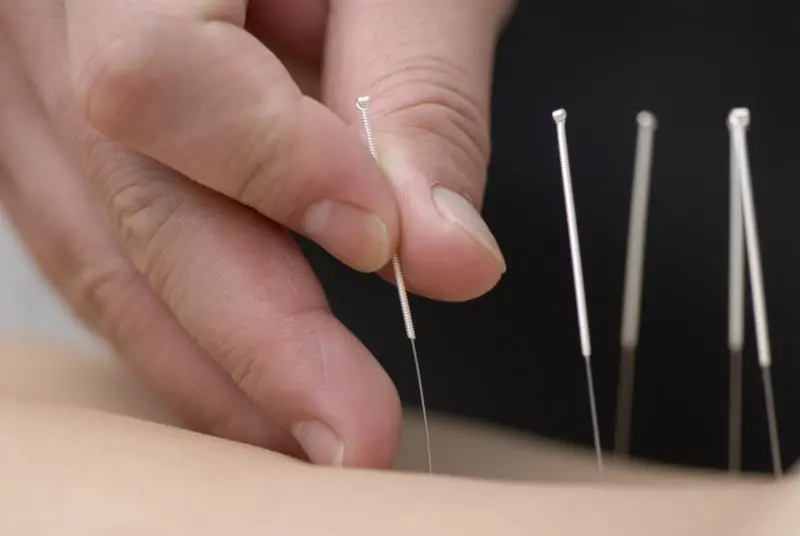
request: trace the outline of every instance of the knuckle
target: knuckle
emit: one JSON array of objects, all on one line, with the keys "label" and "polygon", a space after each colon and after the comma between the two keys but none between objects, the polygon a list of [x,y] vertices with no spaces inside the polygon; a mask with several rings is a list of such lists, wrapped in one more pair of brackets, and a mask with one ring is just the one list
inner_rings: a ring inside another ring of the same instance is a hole
[{"label": "knuckle", "polygon": [[[436,142],[450,144],[470,165],[484,170],[489,160],[491,149],[489,126],[489,104],[463,88],[481,87],[473,78],[469,70],[460,66],[456,63],[436,55],[417,55],[411,59],[399,63],[376,82],[373,93],[384,96],[383,100],[390,104],[379,111],[383,115],[391,116],[400,129],[407,129],[406,136],[431,137]],[[391,94],[398,91],[397,99]]]},{"label": "knuckle", "polygon": [[266,376],[263,355],[263,350],[255,346],[244,347],[238,346],[235,348],[230,348],[220,354],[220,360],[223,367],[227,370],[234,381],[244,392],[252,395],[263,394],[265,389]]},{"label": "knuckle", "polygon": [[300,140],[296,140],[296,128],[286,121],[286,114],[278,114],[263,123],[266,127],[257,129],[243,146],[252,148],[243,160],[251,163],[238,174],[242,178],[234,184],[232,197],[244,204],[257,209],[271,208],[270,217],[280,219],[291,210],[301,190],[304,182],[301,170],[299,154]]},{"label": "knuckle", "polygon": [[155,40],[148,39],[148,32],[130,32],[109,40],[87,57],[74,77],[74,95],[89,122],[101,131],[112,134],[124,127],[129,128],[132,120],[145,106],[150,85],[148,73],[154,52],[153,48]]},{"label": "knuckle", "polygon": [[148,175],[148,171],[135,165],[128,168],[118,168],[108,183],[104,203],[105,212],[112,222],[118,238],[138,269],[147,276],[152,286],[159,292],[166,292],[170,270],[165,255],[173,234],[173,224],[181,210],[182,202],[168,187],[169,185],[157,180],[143,180],[142,175]]},{"label": "knuckle", "polygon": [[144,319],[138,313],[143,296],[141,290],[142,282],[138,273],[120,255],[107,252],[87,252],[79,253],[78,266],[74,273],[62,285],[64,294],[75,312],[91,326],[114,341],[125,341],[130,334],[142,332],[139,325]]}]

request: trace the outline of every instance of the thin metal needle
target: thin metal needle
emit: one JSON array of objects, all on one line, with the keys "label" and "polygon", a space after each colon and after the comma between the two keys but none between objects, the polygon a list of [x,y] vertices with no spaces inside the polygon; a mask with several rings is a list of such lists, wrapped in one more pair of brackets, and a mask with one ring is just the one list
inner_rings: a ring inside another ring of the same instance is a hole
[{"label": "thin metal needle", "polygon": [[562,178],[568,227],[572,265],[582,353],[585,361],[587,383],[591,416],[598,471],[603,472],[603,460],[592,370],[591,365],[591,344],[580,249],[569,160],[565,125],[567,115],[565,109],[560,109],[553,112],[552,116],[556,124]]},{"label": "thin metal needle", "polygon": [[730,363],[729,392],[729,451],[728,455],[729,461],[729,471],[733,473],[740,473],[742,466],[742,393],[743,371],[743,354],[741,350],[731,350],[729,351]]},{"label": "thin metal needle", "polygon": [[[427,463],[429,473],[433,472],[429,426],[420,365],[416,345],[416,334],[410,309],[404,276],[398,256],[396,254],[392,259],[392,265],[406,333],[411,345],[418,385],[425,434]],[[361,115],[364,132],[372,158],[378,161],[377,148],[371,126],[369,111],[370,99],[367,95],[357,98],[356,106]]]},{"label": "thin metal needle", "polygon": [[651,112],[641,111],[636,118],[638,126],[629,222],[622,319],[620,336],[621,356],[617,397],[617,408],[615,432],[615,451],[617,455],[628,456],[630,448],[630,436],[635,378],[635,361],[640,329],[642,287],[643,283],[647,219],[654,139],[657,123],[656,119]]},{"label": "thin metal needle", "polygon": [[410,339],[419,389],[419,394],[421,402],[421,407],[425,432],[426,449],[428,469],[429,474],[433,472],[431,454],[431,447],[427,413],[422,380],[421,370],[418,357],[415,339]]},{"label": "thin metal needle", "polygon": [[746,255],[749,270],[751,294],[753,304],[759,364],[761,365],[773,468],[776,477],[781,477],[783,474],[774,398],[770,373],[771,363],[771,355],[760,252],[750,173],[749,161],[746,136],[745,132],[750,120],[749,111],[745,108],[738,108],[731,111],[729,118],[733,128],[733,139],[736,155],[736,167],[740,182],[742,201]]},{"label": "thin metal needle", "polygon": [[763,383],[769,434],[771,454],[773,465],[773,472],[775,476],[779,478],[783,476],[783,472],[777,419],[772,381],[770,367],[761,367]]},{"label": "thin metal needle", "polygon": [[588,357],[585,361],[585,367],[590,407],[590,412],[593,432],[594,444],[598,470],[601,474],[603,471],[603,459],[602,448],[600,438],[599,422],[594,385],[591,361]]},{"label": "thin metal needle", "polygon": [[728,459],[730,472],[737,473],[741,471],[742,444],[742,391],[743,369],[743,350],[745,334],[745,317],[744,313],[745,295],[745,278],[744,235],[740,179],[737,169],[736,146],[733,129],[733,122],[729,116],[728,123],[730,143],[730,158],[729,171],[730,175],[729,228],[729,288],[728,311],[728,344],[730,361],[729,384],[729,405],[728,444],[729,448]]}]

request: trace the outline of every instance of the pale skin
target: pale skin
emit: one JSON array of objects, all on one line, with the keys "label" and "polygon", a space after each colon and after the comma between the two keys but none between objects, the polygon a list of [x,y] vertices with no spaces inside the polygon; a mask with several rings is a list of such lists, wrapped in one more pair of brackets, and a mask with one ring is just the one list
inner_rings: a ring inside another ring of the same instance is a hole
[{"label": "pale skin", "polygon": [[[161,533],[207,535],[231,534],[344,535],[474,534],[647,535],[789,535],[800,521],[796,506],[800,500],[800,484],[791,476],[783,485],[773,484],[768,479],[742,478],[612,462],[602,485],[592,474],[590,454],[498,430],[440,417],[434,426],[441,461],[449,459],[442,449],[461,444],[456,461],[443,464],[450,473],[473,474],[471,478],[317,467],[258,448],[189,431],[132,376],[109,361],[90,359],[80,350],[9,340],[0,345],[0,427],[0,475],[5,483],[0,489],[0,533],[27,536]],[[419,423],[407,421],[408,436],[401,451],[400,465],[419,467]],[[488,479],[498,459],[505,463],[499,474],[517,467],[516,482]],[[541,468],[556,465],[561,476],[543,473]]]}]

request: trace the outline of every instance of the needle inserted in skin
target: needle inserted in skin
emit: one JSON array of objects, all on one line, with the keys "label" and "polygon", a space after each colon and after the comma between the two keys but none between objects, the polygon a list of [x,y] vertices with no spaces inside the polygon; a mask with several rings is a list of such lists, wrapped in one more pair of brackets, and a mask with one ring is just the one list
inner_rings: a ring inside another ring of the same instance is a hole
[{"label": "needle inserted in skin", "polygon": [[773,391],[770,371],[771,365],[771,355],[759,244],[751,181],[746,135],[746,130],[750,120],[749,111],[745,108],[738,108],[731,111],[729,118],[733,134],[733,141],[736,157],[736,169],[741,190],[746,255],[753,306],[759,364],[761,369],[769,431],[770,444],[774,473],[776,477],[781,477],[783,473]]},{"label": "needle inserted in skin", "polygon": [[[430,436],[421,371],[416,345],[416,334],[412,317],[403,273],[398,256],[396,254],[392,260],[392,265],[407,337],[410,341],[417,379],[425,434],[427,463],[429,473],[433,473],[432,464]],[[369,111],[370,97],[364,96],[358,98],[356,104],[361,116],[364,132],[372,158],[378,161],[377,148],[371,126]]]},{"label": "needle inserted in skin", "polygon": [[628,456],[630,447],[630,436],[635,378],[635,366],[636,350],[638,345],[646,236],[646,230],[654,137],[657,126],[656,118],[649,112],[643,111],[636,116],[638,127],[629,223],[621,329],[620,337],[621,357],[617,398],[617,408],[615,434],[615,452],[619,455]]},{"label": "needle inserted in skin", "polygon": [[741,472],[742,440],[742,402],[743,350],[745,331],[744,305],[745,301],[745,278],[744,235],[740,178],[737,169],[738,169],[732,117],[728,117],[728,123],[730,142],[730,165],[729,266],[728,333],[728,344],[730,361],[729,384],[729,423],[728,427],[729,463],[729,471],[736,473]]},{"label": "needle inserted in skin", "polygon": [[594,441],[598,470],[602,473],[603,467],[602,451],[591,363],[591,345],[580,250],[569,159],[565,126],[567,113],[564,109],[559,109],[552,114],[556,124],[560,162],[568,227],[573,274],[580,335],[581,349],[585,362],[587,382]]}]

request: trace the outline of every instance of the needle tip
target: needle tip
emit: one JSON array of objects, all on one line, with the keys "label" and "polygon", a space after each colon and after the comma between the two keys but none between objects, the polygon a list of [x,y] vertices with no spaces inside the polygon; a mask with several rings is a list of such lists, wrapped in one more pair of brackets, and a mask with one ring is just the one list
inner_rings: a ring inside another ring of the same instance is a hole
[{"label": "needle tip", "polygon": [[639,126],[647,128],[657,128],[657,121],[655,115],[648,111],[642,111],[637,114],[636,119]]},{"label": "needle tip", "polygon": [[370,97],[368,96],[362,96],[357,98],[356,105],[359,110],[365,110],[369,107],[370,101]]},{"label": "needle tip", "polygon": [[567,115],[567,113],[565,109],[562,108],[557,110],[552,113],[553,119],[558,123],[562,122],[561,123],[565,122]]}]

